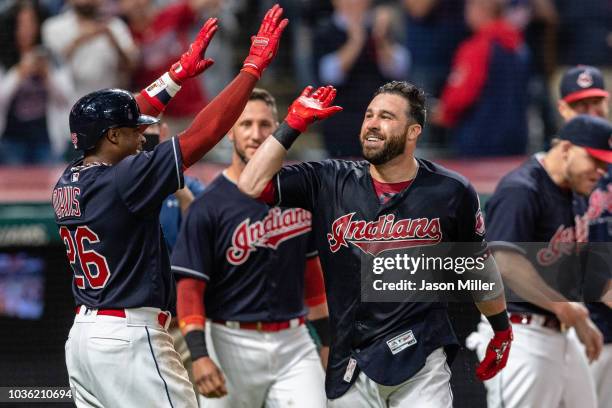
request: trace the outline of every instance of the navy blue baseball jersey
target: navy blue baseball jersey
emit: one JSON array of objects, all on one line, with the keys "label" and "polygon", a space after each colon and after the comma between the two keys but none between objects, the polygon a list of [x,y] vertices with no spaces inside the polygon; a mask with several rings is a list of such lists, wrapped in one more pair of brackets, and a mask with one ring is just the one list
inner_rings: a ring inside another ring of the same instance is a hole
[{"label": "navy blue baseball jersey", "polygon": [[316,256],[316,250],[309,249],[309,239],[311,228],[311,214],[303,209],[272,207],[251,198],[240,192],[235,184],[222,174],[211,183],[200,197],[192,203],[184,222],[172,255],[172,271],[176,274],[207,281],[205,304],[207,317],[231,321],[251,322],[260,321],[268,322],[289,320],[306,314],[304,302],[304,277],[306,258]]},{"label": "navy blue baseball jersey", "polygon": [[369,163],[338,160],[299,164],[283,167],[273,180],[278,204],[307,209],[313,213],[313,229],[323,269],[331,323],[331,348],[326,378],[326,390],[328,398],[337,398],[345,393],[355,381],[360,370],[377,383],[385,385],[397,385],[407,380],[422,368],[428,355],[437,348],[445,347],[451,360],[456,350],[457,340],[449,320],[446,303],[406,302],[361,302],[361,261],[371,259],[385,251],[446,242],[477,242],[480,249],[484,243],[483,230],[476,227],[480,218],[478,198],[474,190],[465,178],[431,162],[419,159],[419,169],[416,177],[409,187],[392,196],[382,204],[377,196],[369,170]]},{"label": "navy blue baseball jersey", "polygon": [[[491,248],[501,248],[514,250],[524,255],[532,264],[541,277],[552,286],[573,300],[581,300],[582,265],[576,242],[584,242],[587,236],[577,230],[573,207],[580,204],[574,201],[585,201],[570,191],[557,186],[540,163],[540,155],[534,155],[519,167],[502,178],[486,206],[487,239]],[[549,315],[553,313],[527,302],[509,302],[508,310],[518,312],[529,312]]]},{"label": "navy blue baseball jersey", "polygon": [[159,215],[162,202],[167,196],[183,186],[182,159],[177,137],[156,146],[152,152],[144,152],[129,156],[112,166],[102,163],[84,165],[81,158],[68,165],[54,188],[52,199],[60,235],[66,246],[68,258],[74,273],[73,290],[76,304],[96,308],[115,308],[156,307],[167,310],[175,295],[174,280],[171,275],[168,251],[160,226]]},{"label": "navy blue baseball jersey", "polygon": [[[182,222],[182,214],[179,202],[175,195],[171,194],[163,202],[160,214],[160,221],[165,240],[170,252],[172,251],[177,239],[179,230]],[[184,184],[192,193],[194,197],[198,197],[203,192],[205,187],[198,179],[188,176],[184,176]]]},{"label": "navy blue baseball jersey", "polygon": [[[588,225],[588,241],[594,243],[598,243],[597,253],[603,251],[601,255],[610,259],[610,251],[612,244],[612,166],[609,166],[607,175],[601,179],[596,188],[589,198],[588,209],[583,215],[578,209],[578,214],[583,216]],[[612,343],[612,309],[605,304],[600,302],[587,303],[590,312],[591,318],[598,327],[604,336],[605,343]],[[600,288],[607,288],[607,282],[610,278],[610,262],[599,262],[599,265],[595,265],[587,259],[587,264],[589,268],[594,268],[601,267],[595,285]],[[603,245],[600,243],[608,243]]]}]

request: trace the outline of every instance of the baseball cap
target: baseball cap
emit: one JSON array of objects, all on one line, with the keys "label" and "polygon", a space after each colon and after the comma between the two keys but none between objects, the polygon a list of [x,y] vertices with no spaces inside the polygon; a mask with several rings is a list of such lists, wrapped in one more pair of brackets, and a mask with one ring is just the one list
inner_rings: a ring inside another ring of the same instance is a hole
[{"label": "baseball cap", "polygon": [[608,163],[612,163],[612,123],[604,119],[587,115],[578,115],[572,119],[559,131],[558,138],[569,141],[575,145],[584,147],[591,156]]},{"label": "baseball cap", "polygon": [[566,71],[561,79],[560,88],[560,93],[561,97],[565,102],[570,103],[582,99],[592,97],[606,97],[610,94],[605,90],[605,86],[603,76],[600,70],[592,66],[580,65]]}]

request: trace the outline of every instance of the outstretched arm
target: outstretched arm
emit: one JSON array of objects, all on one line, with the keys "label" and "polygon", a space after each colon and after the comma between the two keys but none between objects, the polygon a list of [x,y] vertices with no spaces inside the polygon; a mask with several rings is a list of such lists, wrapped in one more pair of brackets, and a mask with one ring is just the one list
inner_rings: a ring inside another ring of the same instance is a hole
[{"label": "outstretched arm", "polygon": [[[257,81],[276,55],[281,35],[288,23],[288,19],[282,19],[283,8],[275,4],[265,15],[257,35],[252,37],[249,53],[238,76],[196,116],[190,127],[179,135],[179,143],[183,159],[184,169],[196,162],[217,143],[224,137],[241,113]],[[140,93],[136,98],[142,113],[158,116],[180,89],[183,81],[198,75],[215,63],[212,59],[203,56],[217,29],[217,18],[210,18],[204,25],[187,52],[173,65],[169,71]]]},{"label": "outstretched arm", "polygon": [[173,64],[168,72],[165,73],[136,96],[137,102],[142,113],[152,116],[159,116],[164,110],[167,105],[180,89],[184,81],[199,75],[215,62],[209,58],[204,58],[204,54],[217,29],[217,18],[210,18],[205,23],[189,48],[180,58],[180,60]]},{"label": "outstretched arm", "polygon": [[337,91],[331,86],[321,87],[313,92],[313,87],[307,86],[299,97],[292,103],[285,119],[271,137],[266,140],[259,148],[246,166],[239,179],[238,186],[242,192],[254,198],[260,198],[262,194],[269,193],[273,188],[270,183],[275,174],[279,171],[286,156],[288,150],[299,134],[304,132],[310,124],[319,119],[324,119],[342,110],[340,106],[331,106]]},{"label": "outstretched arm", "polygon": [[280,6],[275,5],[265,15],[257,35],[252,37],[249,54],[245,60],[240,74],[216,97],[198,114],[189,128],[179,135],[179,141],[185,169],[197,161],[224,137],[241,114],[256,83],[277,52],[281,34],[288,23],[288,19],[281,19],[283,10]]},{"label": "outstretched arm", "polygon": [[555,314],[561,323],[569,327],[574,327],[580,341],[584,344],[587,356],[590,361],[597,360],[603,348],[603,337],[601,333],[590,319],[588,309],[580,303],[568,301],[565,297],[547,284],[538,273],[530,261],[521,254],[510,250],[497,249],[494,253],[495,258],[505,282],[511,289],[521,297]]}]

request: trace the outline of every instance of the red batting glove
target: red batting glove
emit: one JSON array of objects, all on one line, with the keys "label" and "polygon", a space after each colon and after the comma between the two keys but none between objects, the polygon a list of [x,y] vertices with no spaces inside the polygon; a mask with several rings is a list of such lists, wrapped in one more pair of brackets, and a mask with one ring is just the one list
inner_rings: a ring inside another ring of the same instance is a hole
[{"label": "red batting glove", "polygon": [[248,55],[244,62],[242,70],[250,73],[254,75],[259,79],[265,69],[271,62],[277,52],[281,35],[288,23],[287,19],[280,20],[283,10],[277,3],[269,10],[264,17],[257,35],[251,37],[251,47]]},{"label": "red batting glove", "polygon": [[506,330],[500,331],[496,331],[494,336],[488,344],[485,356],[476,369],[476,375],[482,382],[493,377],[506,366],[513,338],[512,326],[509,326]]},{"label": "red batting glove", "polygon": [[181,56],[179,61],[173,64],[169,72],[170,77],[179,85],[187,79],[197,76],[213,64],[215,61],[209,58],[204,58],[204,54],[211,40],[218,28],[217,24],[218,18],[210,18],[205,23],[193,42],[190,46],[188,51]]},{"label": "red batting glove", "polygon": [[313,94],[313,86],[308,86],[303,91],[299,97],[291,104],[288,110],[288,114],[285,120],[290,127],[303,133],[307,128],[311,124],[315,121],[321,119],[325,119],[342,110],[343,108],[339,106],[331,106],[336,95],[336,89],[332,86],[319,87]]}]

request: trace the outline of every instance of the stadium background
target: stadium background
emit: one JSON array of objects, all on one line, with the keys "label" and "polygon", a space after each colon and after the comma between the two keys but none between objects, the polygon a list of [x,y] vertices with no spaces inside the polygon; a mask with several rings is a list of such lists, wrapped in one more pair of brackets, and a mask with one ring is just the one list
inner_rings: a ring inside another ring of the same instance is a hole
[{"label": "stadium background", "polygon": [[[0,386],[68,386],[63,345],[72,322],[74,306],[70,286],[72,273],[66,260],[65,250],[58,236],[50,203],[50,192],[66,161],[75,154],[66,148],[61,158],[55,157],[46,164],[17,163],[8,165],[0,138],[0,334]],[[508,18],[522,18],[525,38],[533,56],[529,80],[524,84],[530,95],[525,111],[528,118],[529,133],[524,151],[521,155],[502,155],[488,158],[458,156],[449,140],[451,131],[438,128],[429,128],[416,154],[436,161],[470,178],[481,196],[482,205],[493,191],[498,180],[531,153],[543,149],[557,128],[558,120],[555,116],[556,89],[559,74],[565,67],[580,63],[598,65],[608,77],[612,69],[612,3],[608,0],[507,0]],[[291,0],[284,2],[292,22],[300,21],[300,32],[285,35],[277,61],[265,75],[260,85],[270,90],[279,102],[279,113],[282,117],[287,105],[309,79],[316,78],[316,70],[303,69],[313,62],[295,49],[315,49],[317,44],[307,45],[316,27],[330,15],[333,7],[329,1]],[[270,1],[211,1],[223,5],[235,20],[235,34],[225,43],[225,55],[212,57],[226,61],[227,74],[203,81],[209,99],[233,76],[246,52],[249,35],[254,32],[261,10],[270,5]],[[463,347],[452,368],[455,407],[484,407],[484,388],[474,377],[475,356]],[[436,48],[425,36],[418,45],[406,39],[406,28],[415,21],[403,7],[407,1],[373,1],[372,5],[390,6],[395,11],[394,24],[400,43],[407,44],[412,56],[411,67],[404,79],[415,80],[420,66],[416,58],[424,47]],[[290,158],[294,160],[320,159],[329,156],[320,126],[300,138]],[[228,161],[229,144],[225,142],[188,172],[206,183],[213,179]],[[462,342],[475,325],[479,317],[472,305],[454,304],[451,308],[452,321]],[[41,0],[52,14],[62,12],[63,0]],[[104,13],[118,13],[120,0],[102,0]],[[463,0],[433,0],[456,10],[462,10]],[[14,0],[0,0],[0,19],[4,19]],[[176,0],[151,0],[152,6],[161,7]],[[538,14],[537,5],[547,4],[554,9]],[[426,89],[435,102],[441,92]],[[0,46],[5,47],[8,36],[0,33]],[[603,50],[593,45],[603,41],[609,48]],[[430,18],[436,21],[445,20],[441,13]],[[447,74],[451,63],[450,59],[444,68]],[[65,144],[70,144],[67,133]],[[532,14],[521,15],[526,10]]]}]

